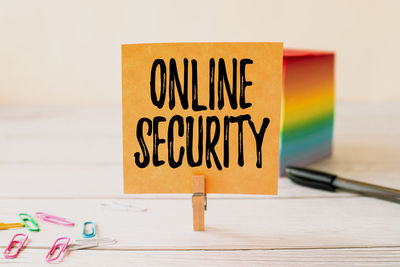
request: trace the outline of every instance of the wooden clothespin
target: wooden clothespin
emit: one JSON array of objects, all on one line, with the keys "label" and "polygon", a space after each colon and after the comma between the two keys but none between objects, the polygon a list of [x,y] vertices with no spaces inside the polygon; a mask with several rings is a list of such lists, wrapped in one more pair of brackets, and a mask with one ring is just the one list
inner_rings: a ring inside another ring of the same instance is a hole
[{"label": "wooden clothespin", "polygon": [[203,175],[194,175],[193,178],[193,193],[192,197],[193,215],[193,230],[196,231],[204,231],[205,226],[204,225],[204,213],[207,208],[207,198],[205,190],[205,176]]}]

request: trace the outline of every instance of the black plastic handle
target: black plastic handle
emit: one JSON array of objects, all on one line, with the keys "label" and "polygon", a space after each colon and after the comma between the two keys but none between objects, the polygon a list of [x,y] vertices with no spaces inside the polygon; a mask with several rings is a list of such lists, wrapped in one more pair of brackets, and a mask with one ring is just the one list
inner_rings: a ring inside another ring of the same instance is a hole
[{"label": "black plastic handle", "polygon": [[329,191],[335,191],[336,187],[332,184],[337,177],[337,175],[305,168],[298,167],[292,166],[287,166],[285,169],[285,175],[289,178],[294,182],[298,184],[314,188],[321,189]]}]

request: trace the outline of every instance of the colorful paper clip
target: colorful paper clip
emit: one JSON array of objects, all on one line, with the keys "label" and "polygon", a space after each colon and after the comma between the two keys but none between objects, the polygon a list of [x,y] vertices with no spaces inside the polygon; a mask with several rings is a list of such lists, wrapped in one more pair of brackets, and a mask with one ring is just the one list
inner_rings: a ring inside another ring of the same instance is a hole
[{"label": "colorful paper clip", "polygon": [[[25,213],[20,213],[19,216],[22,221],[22,222],[29,231],[36,231],[34,232],[40,231],[40,229],[37,223],[29,214]],[[33,229],[32,227],[33,225]]]},{"label": "colorful paper clip", "polygon": [[[20,251],[26,244],[28,240],[28,235],[19,233],[20,234],[15,234],[8,246],[5,250],[3,254],[5,258],[9,259],[17,257]],[[10,254],[13,249],[14,246],[18,246],[16,247],[16,251],[12,254]]]},{"label": "colorful paper clip", "polygon": [[[66,237],[61,237],[56,240],[50,250],[46,256],[46,260],[47,262],[51,262],[55,261],[59,259],[61,260],[64,256],[70,241],[70,238]],[[57,254],[55,254],[55,253],[58,248],[59,250]]]},{"label": "colorful paper clip", "polygon": [[13,228],[24,227],[26,226],[22,223],[0,223],[0,230],[3,230]]},{"label": "colorful paper clip", "polygon": [[[83,224],[83,230],[82,234],[84,238],[92,238],[96,236],[96,224],[94,222],[88,221]],[[90,228],[91,230],[89,233],[87,228]]]},{"label": "colorful paper clip", "polygon": [[109,245],[115,244],[117,242],[115,239],[111,238],[102,238],[98,239],[83,239],[77,240],[73,243],[68,246],[68,250],[73,250],[86,249],[100,246]]},{"label": "colorful paper clip", "polygon": [[59,225],[68,226],[72,226],[76,225],[74,223],[69,221],[64,218],[52,215],[42,212],[36,212],[35,215],[38,218],[44,221],[52,223]]}]

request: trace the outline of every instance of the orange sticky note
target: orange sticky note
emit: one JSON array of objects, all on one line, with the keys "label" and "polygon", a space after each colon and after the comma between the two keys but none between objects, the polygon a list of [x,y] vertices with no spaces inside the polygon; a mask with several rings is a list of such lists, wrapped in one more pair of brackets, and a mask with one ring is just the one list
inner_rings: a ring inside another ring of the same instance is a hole
[{"label": "orange sticky note", "polygon": [[279,145],[283,47],[282,43],[170,43],[168,44],[135,44],[122,46],[123,145],[124,175],[124,193],[192,193],[192,174],[202,174],[206,176],[206,193],[254,194],[276,194],[279,164]]}]

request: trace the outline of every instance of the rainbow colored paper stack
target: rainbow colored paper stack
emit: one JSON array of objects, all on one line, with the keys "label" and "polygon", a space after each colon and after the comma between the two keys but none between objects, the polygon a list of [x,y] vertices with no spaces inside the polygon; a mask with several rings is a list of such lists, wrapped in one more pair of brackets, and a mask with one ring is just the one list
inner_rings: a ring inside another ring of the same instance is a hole
[{"label": "rainbow colored paper stack", "polygon": [[333,121],[334,117],[334,53],[330,52],[323,52],[285,49],[284,54],[283,71],[284,75],[282,116],[281,127],[280,170],[281,175],[283,175],[285,166],[290,165],[305,166],[330,155],[332,151]]}]

